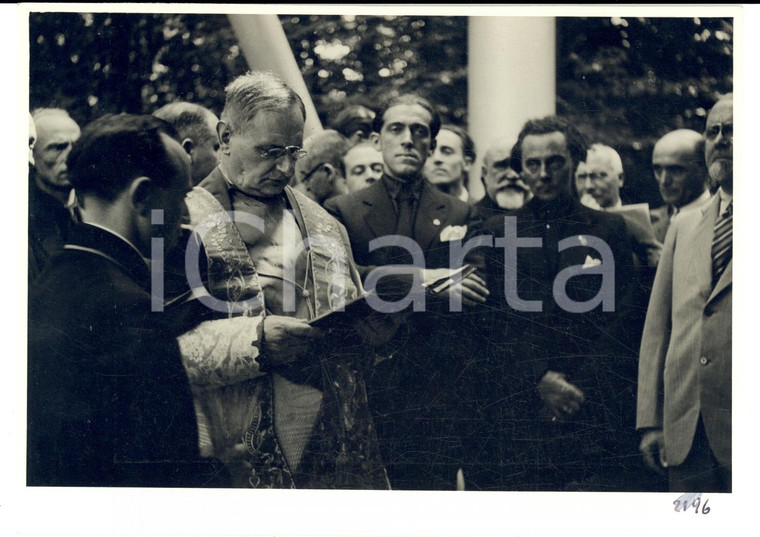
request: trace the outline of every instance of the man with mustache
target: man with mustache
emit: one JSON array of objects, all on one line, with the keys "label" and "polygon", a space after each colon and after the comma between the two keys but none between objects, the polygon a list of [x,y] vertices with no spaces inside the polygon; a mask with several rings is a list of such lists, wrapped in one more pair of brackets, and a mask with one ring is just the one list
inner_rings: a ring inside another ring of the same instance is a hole
[{"label": "man with mustache", "polygon": [[[346,226],[357,265],[368,290],[375,289],[384,297],[393,300],[422,292],[421,283],[447,275],[451,266],[450,249],[479,222],[474,209],[462,201],[441,192],[424,179],[422,169],[432,150],[441,125],[439,115],[428,100],[412,94],[404,94],[390,100],[375,118],[371,140],[382,153],[384,172],[380,180],[366,188],[328,200],[324,207]],[[462,422],[453,418],[460,410],[456,395],[467,386],[459,377],[466,361],[477,353],[466,342],[468,315],[450,315],[446,299],[439,306],[445,315],[432,311],[409,313],[410,307],[396,315],[400,327],[368,381],[368,394],[392,487],[404,489],[453,489],[462,460],[459,444],[460,434],[454,427]],[[467,307],[484,302],[488,292],[480,275],[472,274],[453,288]],[[408,242],[419,248],[424,266],[415,265]],[[382,269],[399,269],[396,273],[374,278]],[[375,248],[376,240],[387,241],[385,246]],[[425,306],[430,311],[433,301],[429,299]]]},{"label": "man with mustache", "polygon": [[688,129],[679,129],[668,133],[658,140],[654,147],[652,158],[653,171],[658,184],[660,193],[666,205],[650,210],[650,216],[657,239],[663,242],[672,219],[682,212],[699,207],[711,197],[708,188],[708,176],[704,158],[704,138],[702,134]]},{"label": "man with mustache", "polygon": [[699,208],[681,214],[672,224],[665,241],[663,252],[655,279],[640,349],[636,427],[642,432],[640,450],[648,466],[659,472],[667,472],[671,491],[731,492],[732,482],[732,248],[733,182],[733,97],[729,94],[719,99],[708,115],[705,130],[705,160],[710,176],[719,186],[718,192]]},{"label": "man with mustache", "polygon": [[435,148],[431,156],[427,159],[423,171],[426,179],[440,190],[465,202],[469,201],[469,194],[467,189],[468,175],[470,169],[476,158],[476,154],[474,142],[464,129],[455,125],[447,124],[442,126],[436,138]]},{"label": "man with mustache", "polygon": [[482,218],[486,220],[496,215],[520,208],[532,198],[532,194],[521,178],[518,170],[519,162],[512,158],[514,147],[513,140],[502,138],[495,141],[489,146],[484,156],[481,174],[481,178],[485,188],[486,194],[475,206]]}]

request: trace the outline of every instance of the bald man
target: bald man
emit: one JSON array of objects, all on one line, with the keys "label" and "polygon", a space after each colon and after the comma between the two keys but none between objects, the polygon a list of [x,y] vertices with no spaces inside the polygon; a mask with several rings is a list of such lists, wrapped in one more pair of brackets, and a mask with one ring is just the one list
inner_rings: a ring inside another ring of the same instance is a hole
[{"label": "bald man", "polygon": [[685,129],[679,129],[668,133],[655,143],[652,159],[653,170],[665,205],[650,211],[650,217],[658,240],[662,243],[673,218],[682,212],[699,207],[710,198],[707,169],[704,160],[704,136],[696,131]]},{"label": "bald man", "polygon": [[190,156],[192,164],[192,179],[194,186],[204,179],[219,164],[220,150],[220,144],[216,130],[218,119],[214,113],[205,107],[193,103],[178,101],[166,105],[155,111],[152,115],[172,124],[179,134],[182,147]]},{"label": "bald man", "polygon": [[532,194],[526,184],[522,181],[519,171],[515,169],[517,160],[512,158],[514,140],[506,138],[496,139],[488,148],[484,156],[481,172],[481,179],[484,185],[486,195],[474,206],[484,221],[495,215],[502,214],[507,211],[519,209],[532,198]]},{"label": "bald man", "polygon": [[66,160],[73,144],[80,136],[80,128],[64,109],[53,108],[41,108],[33,111],[32,116],[36,133],[36,141],[30,155],[34,165],[29,181],[29,251],[28,282],[32,282],[42,270],[49,257],[61,249],[74,219],[74,210],[70,203],[71,185],[69,181]]}]

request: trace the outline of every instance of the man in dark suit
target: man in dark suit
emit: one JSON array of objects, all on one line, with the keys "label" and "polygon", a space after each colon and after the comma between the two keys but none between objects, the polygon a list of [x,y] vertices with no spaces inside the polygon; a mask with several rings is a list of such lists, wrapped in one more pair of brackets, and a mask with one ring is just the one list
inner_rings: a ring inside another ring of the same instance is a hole
[{"label": "man in dark suit", "polygon": [[677,217],[667,235],[662,258],[655,279],[640,350],[637,414],[637,427],[642,433],[640,449],[648,466],[661,472],[667,468],[671,491],[710,492],[731,492],[732,436],[732,283],[733,107],[732,93],[719,100],[708,114],[705,132],[705,159],[710,176],[721,188],[707,203]]},{"label": "man in dark suit", "polygon": [[506,216],[497,216],[486,222],[485,231],[495,236],[495,248],[488,249],[487,266],[493,329],[492,348],[487,354],[500,354],[502,367],[494,382],[502,391],[494,393],[499,452],[494,455],[502,488],[522,490],[621,490],[631,485],[636,441],[631,434],[634,413],[635,353],[625,329],[626,301],[630,294],[631,252],[623,219],[618,215],[592,210],[582,206],[572,191],[575,167],[586,158],[586,143],[574,127],[556,116],[527,122],[517,139],[523,178],[535,197],[522,208]]},{"label": "man in dark suit", "polygon": [[27,482],[36,486],[200,486],[218,483],[213,462],[199,463],[198,434],[190,389],[175,337],[188,328],[176,325],[165,313],[153,312],[150,260],[155,235],[175,243],[185,209],[183,198],[190,187],[190,160],[178,142],[166,134],[167,124],[149,116],[103,116],[87,127],[68,158],[69,178],[77,193],[82,220],[57,256],[49,264],[30,293],[29,318]]},{"label": "man in dark suit", "polygon": [[[328,200],[324,205],[347,229],[353,253],[364,283],[369,290],[375,288],[384,299],[403,305],[413,295],[419,296],[422,283],[448,274],[451,265],[450,246],[458,243],[478,222],[474,209],[463,202],[439,191],[424,180],[422,170],[440,127],[440,119],[430,103],[416,95],[403,95],[390,101],[375,118],[372,140],[383,154],[384,172],[381,180],[364,189]],[[458,323],[455,331],[453,317],[463,323],[466,316],[438,315],[431,311],[410,313],[408,308],[397,317],[400,328],[384,354],[387,358],[376,365],[368,384],[368,394],[392,487],[414,489],[453,489],[463,454],[458,451],[459,434],[453,431],[456,420],[452,419],[458,390],[463,387],[455,381],[471,351],[464,348],[466,328]],[[482,279],[474,273],[454,288],[466,306],[483,302],[488,292]],[[448,299],[438,304],[444,311],[448,309]],[[388,268],[396,273],[382,272]]]},{"label": "man in dark suit", "polygon": [[662,197],[665,202],[663,206],[650,210],[650,216],[657,240],[663,242],[671,222],[678,214],[699,207],[711,197],[708,188],[708,176],[704,161],[704,138],[700,133],[687,129],[679,129],[668,133],[658,140],[654,147],[652,158],[653,171]]}]

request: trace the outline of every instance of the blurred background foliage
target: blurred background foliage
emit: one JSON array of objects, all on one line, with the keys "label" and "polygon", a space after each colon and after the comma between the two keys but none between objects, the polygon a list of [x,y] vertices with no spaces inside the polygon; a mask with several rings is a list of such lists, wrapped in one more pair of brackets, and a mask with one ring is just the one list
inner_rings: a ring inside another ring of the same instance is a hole
[{"label": "blurred background foliage", "polygon": [[[650,170],[651,148],[658,137],[675,128],[703,129],[706,112],[719,95],[733,90],[733,24],[729,18],[557,18],[557,113],[571,119],[590,139],[614,146],[623,156],[627,177],[623,200],[660,203]],[[107,112],[149,113],[164,104],[180,99],[201,103],[219,114],[224,103],[224,85],[248,68],[226,16],[205,14],[31,13],[30,18],[30,109],[40,106],[65,107],[81,125]],[[286,15],[279,17],[323,123],[348,102],[373,106],[396,92],[417,91],[431,98],[447,121],[467,125],[467,19],[463,17]]]}]

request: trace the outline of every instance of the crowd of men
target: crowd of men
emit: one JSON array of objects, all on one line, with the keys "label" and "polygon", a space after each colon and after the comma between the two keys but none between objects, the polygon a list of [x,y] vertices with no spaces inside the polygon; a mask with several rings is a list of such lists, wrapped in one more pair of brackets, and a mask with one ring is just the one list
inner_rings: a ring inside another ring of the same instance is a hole
[{"label": "crowd of men", "polygon": [[325,130],[304,139],[305,107],[298,94],[271,73],[250,72],[230,82],[221,116],[197,104],[176,101],[148,115],[104,115],[81,129],[65,110],[43,107],[30,115],[28,432],[27,479],[30,485],[615,491],[731,491],[732,94],[721,97],[707,116],[704,134],[679,128],[663,136],[654,147],[651,167],[665,205],[657,208],[620,202],[625,175],[621,158],[611,146],[588,143],[575,126],[557,116],[527,120],[516,139],[494,139],[484,151],[481,176],[486,196],[472,201],[468,181],[476,161],[476,145],[462,126],[443,124],[434,104],[414,93],[392,97],[377,110],[348,105]]}]

